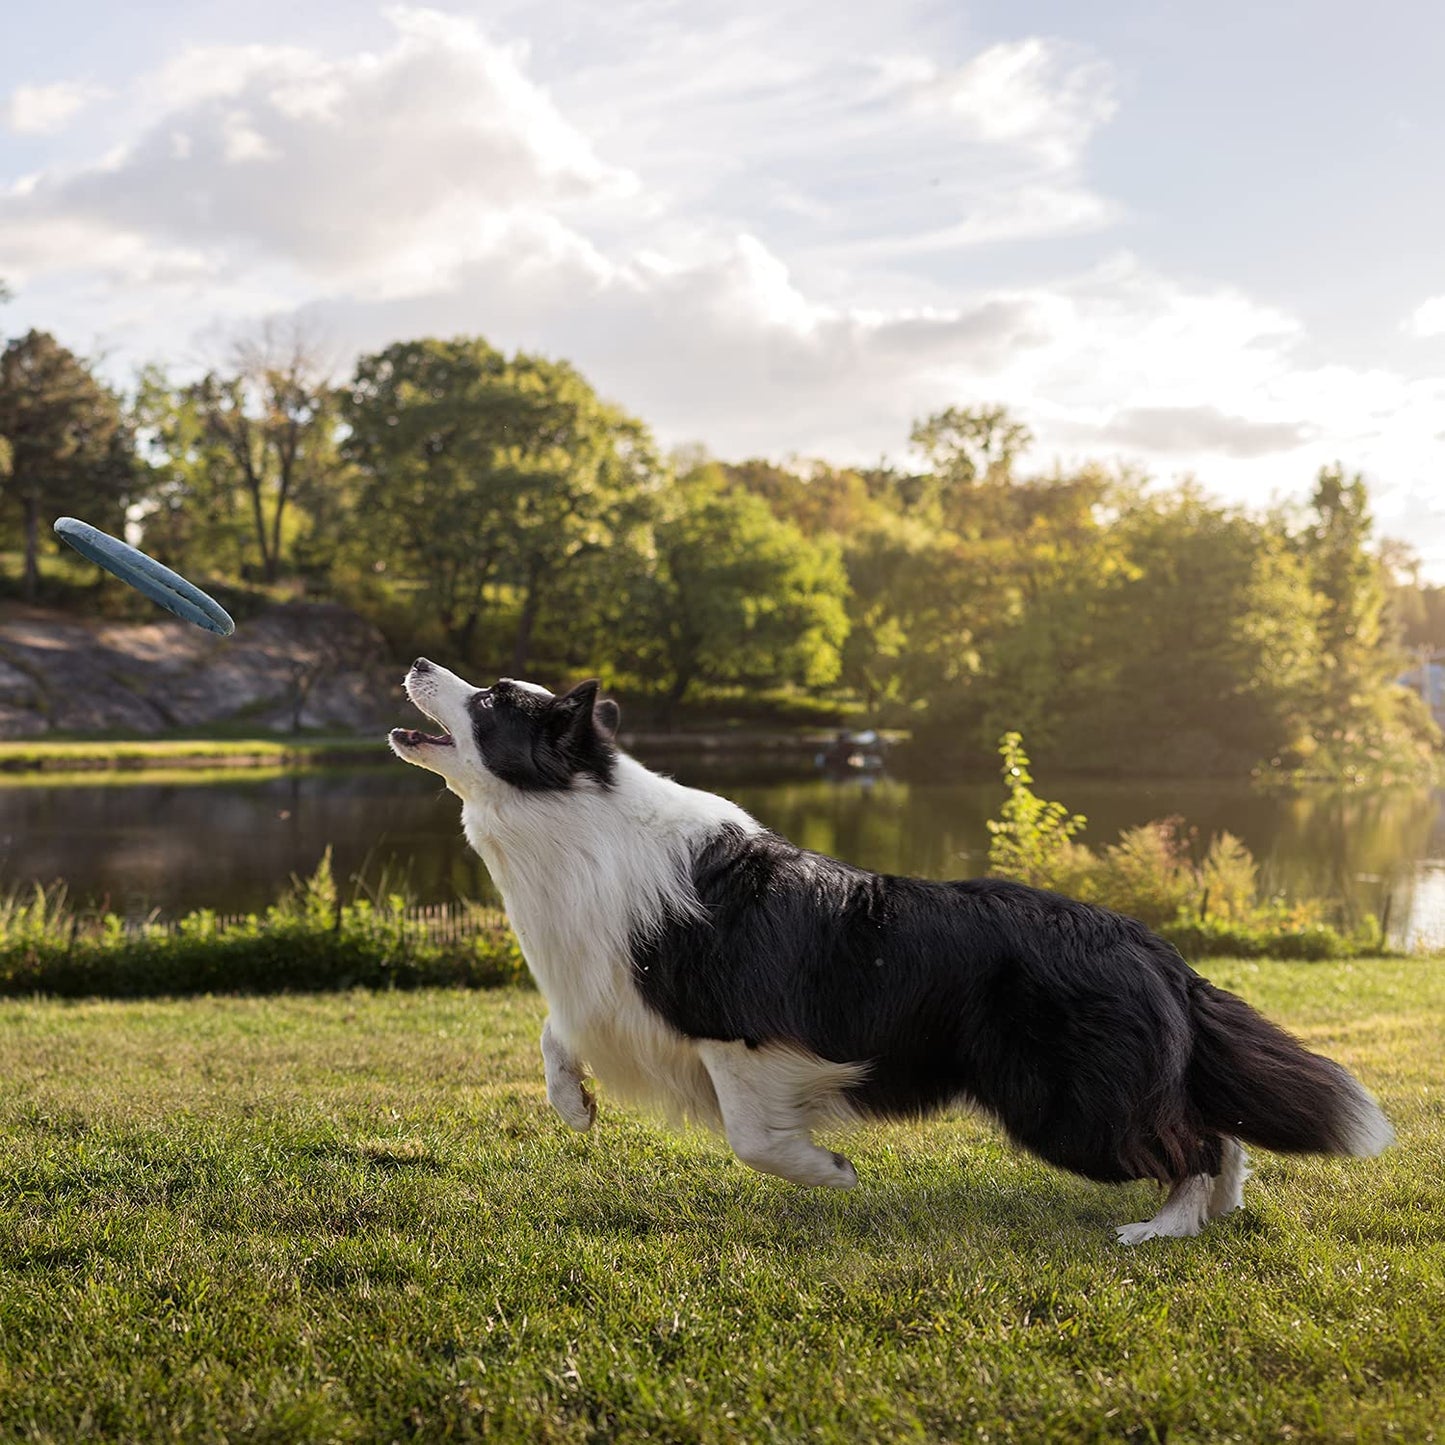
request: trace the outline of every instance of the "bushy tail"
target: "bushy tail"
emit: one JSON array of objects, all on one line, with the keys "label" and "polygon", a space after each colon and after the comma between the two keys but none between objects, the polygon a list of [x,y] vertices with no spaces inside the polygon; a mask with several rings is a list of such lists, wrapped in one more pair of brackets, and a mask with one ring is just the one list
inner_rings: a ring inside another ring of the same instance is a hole
[{"label": "bushy tail", "polygon": [[1241,999],[1202,981],[1190,991],[1195,1042],[1188,1075],[1189,1099],[1206,1126],[1268,1149],[1286,1152],[1374,1156],[1394,1142],[1394,1130],[1376,1102],[1345,1069],[1333,1061],[1310,1052]]}]

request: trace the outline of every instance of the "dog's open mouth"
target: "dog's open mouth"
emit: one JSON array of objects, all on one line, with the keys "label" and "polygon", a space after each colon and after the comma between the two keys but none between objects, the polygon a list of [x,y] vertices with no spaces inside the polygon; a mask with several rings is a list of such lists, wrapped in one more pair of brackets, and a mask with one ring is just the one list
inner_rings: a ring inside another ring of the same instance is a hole
[{"label": "dog's open mouth", "polygon": [[392,741],[408,747],[427,745],[435,747],[449,747],[453,745],[454,739],[438,718],[415,698],[411,698],[413,705],[442,730],[438,733],[429,733],[415,728],[397,728],[392,730],[391,737]]},{"label": "dog's open mouth", "polygon": [[391,733],[392,739],[407,746],[414,747],[422,745],[441,746],[453,746],[453,737],[448,733],[434,734],[426,733],[416,729],[394,728]]}]

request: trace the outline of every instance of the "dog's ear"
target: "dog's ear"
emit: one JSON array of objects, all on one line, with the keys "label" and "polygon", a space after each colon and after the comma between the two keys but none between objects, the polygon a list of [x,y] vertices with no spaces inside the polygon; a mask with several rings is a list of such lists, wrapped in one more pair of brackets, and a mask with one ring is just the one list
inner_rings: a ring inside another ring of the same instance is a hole
[{"label": "dog's ear", "polygon": [[593,716],[599,731],[609,740],[615,739],[620,723],[620,707],[615,700],[609,698],[598,701],[594,706]]},{"label": "dog's ear", "polygon": [[556,699],[553,705],[556,715],[570,723],[579,718],[586,718],[590,713],[600,689],[600,682],[596,679],[590,679],[577,684],[566,693]]},{"label": "dog's ear", "polygon": [[597,679],[590,679],[578,684],[554,703],[554,710],[567,732],[577,732],[590,721],[601,735],[609,740],[615,735],[620,719],[620,709],[612,699],[597,700],[601,685]]}]

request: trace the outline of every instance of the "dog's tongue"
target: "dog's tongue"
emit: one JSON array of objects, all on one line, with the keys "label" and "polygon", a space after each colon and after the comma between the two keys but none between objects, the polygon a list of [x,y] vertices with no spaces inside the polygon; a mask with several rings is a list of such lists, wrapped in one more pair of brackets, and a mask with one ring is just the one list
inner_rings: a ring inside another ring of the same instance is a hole
[{"label": "dog's tongue", "polygon": [[395,734],[404,742],[413,746],[425,743],[437,746],[446,746],[452,743],[451,735],[433,735],[414,729],[403,729],[399,728],[394,730]]}]

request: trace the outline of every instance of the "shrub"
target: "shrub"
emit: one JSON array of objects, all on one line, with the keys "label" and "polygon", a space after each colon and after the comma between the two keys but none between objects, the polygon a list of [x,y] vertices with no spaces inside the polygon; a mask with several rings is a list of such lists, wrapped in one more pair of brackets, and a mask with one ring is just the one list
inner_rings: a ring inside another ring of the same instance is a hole
[{"label": "shrub", "polygon": [[1074,839],[1086,821],[1060,803],[1043,800],[1033,793],[1029,761],[1019,733],[1010,731],[998,743],[1007,795],[998,820],[990,820],[990,873],[1106,906],[1147,923],[1187,956],[1224,955],[1294,959],[1333,959],[1380,952],[1383,942],[1377,922],[1370,917],[1351,935],[1328,924],[1325,905],[1317,899],[1289,904],[1260,897],[1256,861],[1242,842],[1227,831],[1211,839],[1201,862],[1193,862],[1190,836],[1180,818],[1162,819],[1127,830],[1097,853]]},{"label": "shrub", "polygon": [[1105,847],[1090,878],[1092,896],[1154,927],[1169,922],[1188,909],[1197,893],[1197,877],[1188,857],[1188,840],[1181,834],[1182,820],[1173,817],[1128,829],[1121,834],[1118,842]]},{"label": "shrub", "polygon": [[1071,813],[1061,804],[1040,799],[1030,789],[1033,781],[1021,734],[1009,731],[1000,741],[999,750],[1004,762],[1002,772],[1007,795],[998,820],[989,820],[986,825],[990,834],[989,867],[992,873],[1040,887],[1065,888],[1075,874],[1086,870],[1085,850],[1074,844],[1072,838],[1086,826],[1085,816]]},{"label": "shrub", "polygon": [[333,878],[329,850],[310,879],[295,879],[289,892],[263,913],[222,920],[213,910],[197,910],[173,922],[125,920],[114,914],[88,915],[68,909],[63,886],[0,900],[0,994],[45,993],[68,996],[137,996],[215,992],[312,991],[347,987],[492,986],[523,981],[527,976],[519,945],[500,912],[486,909],[418,910],[399,892],[344,902]]}]

